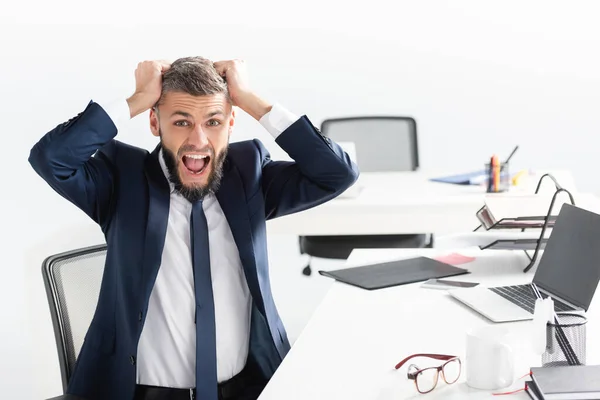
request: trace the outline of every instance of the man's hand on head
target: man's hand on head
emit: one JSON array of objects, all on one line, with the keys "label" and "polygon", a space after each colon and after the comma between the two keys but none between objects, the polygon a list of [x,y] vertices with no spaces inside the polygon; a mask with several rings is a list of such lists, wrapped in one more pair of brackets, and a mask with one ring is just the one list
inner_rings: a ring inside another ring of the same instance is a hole
[{"label": "man's hand on head", "polygon": [[272,105],[262,99],[250,89],[245,63],[243,60],[228,60],[215,62],[214,66],[218,73],[226,80],[229,94],[231,98],[233,105],[238,107],[250,115],[257,120],[259,120],[272,109]]},{"label": "man's hand on head", "polygon": [[163,60],[157,60],[155,61],[148,61],[140,62],[135,70],[136,88],[134,94],[127,99],[130,111],[131,118],[144,112],[154,106],[161,96],[162,88],[162,74],[170,68],[170,63]]}]

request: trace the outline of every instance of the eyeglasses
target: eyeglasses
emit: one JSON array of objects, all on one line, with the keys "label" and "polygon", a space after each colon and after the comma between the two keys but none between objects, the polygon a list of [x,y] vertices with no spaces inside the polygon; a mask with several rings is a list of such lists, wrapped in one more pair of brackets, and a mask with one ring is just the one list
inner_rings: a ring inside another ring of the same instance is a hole
[{"label": "eyeglasses", "polygon": [[456,356],[433,354],[414,354],[399,362],[394,369],[400,369],[405,363],[414,358],[419,357],[423,357],[446,361],[442,365],[435,367],[431,367],[420,369],[416,364],[410,364],[408,368],[407,375],[408,379],[414,380],[418,392],[422,394],[428,393],[435,389],[441,371],[442,377],[447,384],[452,384],[456,382],[460,376],[462,366],[460,359]]}]

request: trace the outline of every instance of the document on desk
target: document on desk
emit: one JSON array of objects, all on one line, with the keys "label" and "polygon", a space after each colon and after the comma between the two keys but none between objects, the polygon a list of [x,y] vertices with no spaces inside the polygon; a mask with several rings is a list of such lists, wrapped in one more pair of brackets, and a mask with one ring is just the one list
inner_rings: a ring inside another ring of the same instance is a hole
[{"label": "document on desk", "polygon": [[434,182],[449,183],[453,184],[466,185],[480,185],[487,182],[488,177],[488,173],[482,169],[481,171],[477,171],[468,173],[446,176],[433,178],[429,179]]},{"label": "document on desk", "polygon": [[417,257],[408,259],[363,266],[330,271],[318,271],[321,275],[335,279],[342,282],[368,290],[378,289],[412,283],[420,282],[428,280],[466,274],[470,271],[460,268],[426,257]]}]

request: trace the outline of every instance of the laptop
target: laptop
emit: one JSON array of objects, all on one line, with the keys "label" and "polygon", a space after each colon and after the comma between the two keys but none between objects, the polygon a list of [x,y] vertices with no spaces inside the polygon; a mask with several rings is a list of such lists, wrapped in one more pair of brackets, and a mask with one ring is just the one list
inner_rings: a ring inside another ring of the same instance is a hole
[{"label": "laptop", "polygon": [[[572,312],[580,313],[588,310],[600,278],[600,215],[566,203],[561,208],[555,224],[547,243],[534,276],[533,281],[543,296],[553,298],[556,313]],[[536,300],[532,284],[492,287],[481,287],[452,290],[447,292],[453,297],[481,314],[493,322],[506,322],[532,319]]]}]

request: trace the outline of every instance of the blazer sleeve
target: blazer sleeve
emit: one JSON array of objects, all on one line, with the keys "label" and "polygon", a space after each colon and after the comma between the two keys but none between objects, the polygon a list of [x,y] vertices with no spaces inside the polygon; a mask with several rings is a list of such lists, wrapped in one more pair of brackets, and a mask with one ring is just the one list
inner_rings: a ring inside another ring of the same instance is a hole
[{"label": "blazer sleeve", "polygon": [[109,220],[109,215],[114,189],[115,174],[114,163],[116,148],[114,138],[117,133],[117,127],[98,103],[90,102],[84,111],[68,121],[58,126],[44,135],[33,147],[30,152],[29,162],[38,175],[42,177],[55,191],[81,209],[104,229]]},{"label": "blazer sleeve", "polygon": [[320,133],[311,123],[306,116],[303,116],[277,137],[276,141],[279,145],[294,161],[273,161],[265,147],[258,140],[254,141],[260,153],[262,162],[262,187],[265,203],[266,218],[269,219],[301,211],[316,206],[336,197],[355,183],[359,175],[358,169],[341,147]]}]

